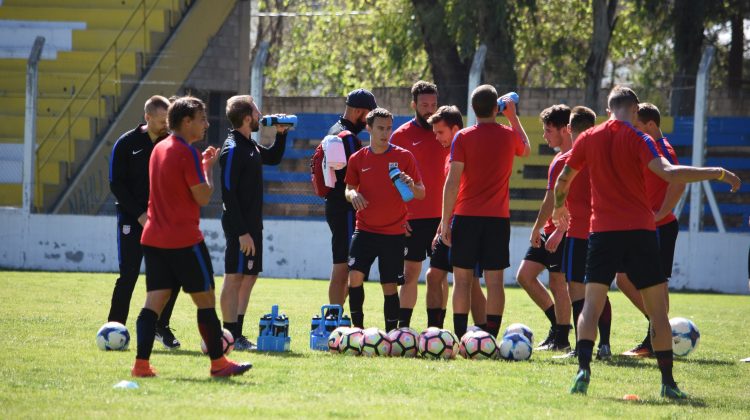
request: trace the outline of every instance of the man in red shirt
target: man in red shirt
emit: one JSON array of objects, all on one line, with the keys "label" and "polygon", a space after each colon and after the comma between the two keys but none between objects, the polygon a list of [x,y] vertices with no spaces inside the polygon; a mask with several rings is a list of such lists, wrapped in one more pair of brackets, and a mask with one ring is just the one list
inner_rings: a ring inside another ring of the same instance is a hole
[{"label": "man in red shirt", "polygon": [[515,112],[515,104],[509,99],[505,101],[506,106],[503,112],[510,122],[513,128],[498,124],[495,120],[498,112],[497,91],[490,85],[481,85],[472,92],[471,105],[477,117],[477,124],[459,131],[453,141],[451,153],[451,164],[444,189],[443,205],[441,223],[441,237],[446,246],[451,246],[451,264],[454,270],[454,291],[453,295],[454,331],[461,338],[467,329],[468,313],[471,303],[471,287],[477,263],[484,272],[487,289],[487,331],[494,336],[499,332],[505,301],[502,270],[509,267],[509,242],[510,238],[509,207],[509,181],[515,156],[528,156],[530,148],[526,135]]},{"label": "man in red shirt", "polygon": [[634,128],[631,123],[637,116],[639,100],[630,88],[615,86],[608,96],[608,121],[584,132],[574,144],[571,155],[556,184],[553,219],[557,225],[567,225],[569,216],[565,204],[570,185],[578,172],[585,167],[589,168],[592,199],[592,212],[585,280],[585,303],[579,323],[577,348],[579,369],[570,393],[587,394],[591,371],[590,365],[596,333],[596,321],[603,308],[611,282],[617,271],[624,271],[642,295],[645,307],[652,324],[652,343],[662,378],[661,396],[673,399],[688,398],[677,386],[672,375],[673,356],[671,331],[666,308],[666,289],[661,285],[666,281],[660,266],[654,216],[646,191],[643,170],[644,166],[666,181],[684,183],[715,179],[729,183],[733,192],[739,188],[740,180],[736,175],[722,168],[701,168],[672,165],[660,155],[652,138]]},{"label": "man in red shirt", "polygon": [[356,210],[356,228],[352,238],[349,259],[349,300],[352,322],[355,327],[364,328],[364,315],[362,307],[364,302],[364,279],[375,259],[379,261],[380,282],[383,290],[385,326],[386,332],[395,329],[398,323],[399,299],[397,286],[403,284],[404,245],[406,228],[407,207],[389,174],[391,169],[396,168],[401,171],[400,179],[407,186],[417,200],[425,197],[425,189],[413,155],[407,150],[389,143],[392,131],[393,115],[383,108],[376,108],[367,115],[367,129],[371,137],[370,146],[359,150],[350,157],[345,178],[347,199]]},{"label": "man in red shirt", "polygon": [[134,377],[146,377],[155,376],[156,372],[149,362],[155,336],[156,321],[175,287],[181,287],[190,295],[197,307],[198,328],[206,344],[211,361],[211,376],[218,377],[242,374],[253,366],[248,363],[238,364],[224,357],[221,341],[222,332],[215,308],[214,282],[211,260],[199,227],[200,207],[208,203],[213,192],[212,169],[218,158],[218,151],[210,145],[204,152],[201,160],[191,144],[204,138],[208,124],[203,102],[196,98],[188,96],[176,99],[168,108],[168,121],[172,134],[155,146],[149,163],[150,191],[146,222],[141,240],[145,258],[147,295],[145,304],[137,320],[137,356],[131,372]]},{"label": "man in red shirt", "polygon": [[[530,236],[531,245],[521,263],[516,276],[518,282],[537,305],[545,314],[551,324],[547,338],[535,350],[553,350],[568,351],[570,347],[568,336],[571,328],[570,322],[570,300],[564,275],[561,270],[563,248],[556,246],[545,247],[549,236],[556,230],[551,218],[554,202],[553,187],[564,164],[560,157],[572,148],[572,142],[569,131],[570,107],[561,104],[552,106],[543,110],[540,115],[543,126],[544,138],[551,149],[559,150],[550,164],[548,172],[548,183],[544,198]],[[549,273],[549,286],[554,298],[554,302],[538,277],[546,268]]]},{"label": "man in red shirt", "polygon": [[428,119],[437,110],[438,92],[435,84],[420,80],[411,87],[412,100],[411,106],[415,113],[414,118],[401,126],[393,133],[390,143],[410,151],[417,162],[425,187],[426,195],[424,200],[413,200],[407,203],[408,212],[404,270],[404,284],[400,290],[399,327],[408,327],[417,298],[418,279],[422,269],[422,262],[432,254],[432,240],[439,224],[442,200],[442,190],[445,179],[444,163],[450,149],[442,146],[437,140]]},{"label": "man in red shirt", "polygon": [[[685,183],[667,183],[646,168],[644,172],[647,193],[654,213],[661,266],[667,281],[671,278],[675,246],[680,224],[672,211],[679,200],[686,187]],[[654,139],[661,155],[674,165],[679,164],[675,151],[663,135],[660,128],[660,113],[657,107],[650,103],[640,103],[637,118],[633,123],[634,127],[650,136]],[[648,319],[643,300],[626,273],[618,273],[616,278],[617,286]],[[653,352],[651,345],[649,325],[646,336],[642,342],[633,349],[622,354],[628,356],[650,357]],[[666,281],[663,285],[668,296],[668,285]],[[669,306],[667,300],[667,311]]]}]

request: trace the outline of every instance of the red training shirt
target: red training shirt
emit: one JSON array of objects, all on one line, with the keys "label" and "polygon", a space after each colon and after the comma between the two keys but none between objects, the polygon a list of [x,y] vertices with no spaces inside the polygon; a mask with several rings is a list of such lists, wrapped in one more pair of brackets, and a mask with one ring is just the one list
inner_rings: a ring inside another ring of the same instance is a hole
[{"label": "red training shirt", "polygon": [[464,166],[455,207],[454,214],[464,216],[480,216],[509,218],[509,179],[511,175],[514,157],[523,154],[525,145],[521,137],[512,128],[496,123],[481,123],[461,130],[456,134],[451,147],[451,162],[463,162]]},{"label": "red training shirt", "polygon": [[[550,164],[548,171],[548,181],[547,190],[554,193],[554,189],[556,181],[560,173],[565,165],[566,160],[561,159],[564,153],[557,153]],[[553,222],[551,216],[546,222],[543,228],[545,234],[549,235],[555,231],[556,227]]]},{"label": "red training shirt", "polygon": [[140,243],[148,246],[171,249],[190,247],[202,241],[203,236],[199,228],[200,207],[193,197],[190,187],[206,182],[203,172],[201,159],[197,150],[178,137],[171,135],[154,146],[149,164],[150,184],[150,195],[148,203],[147,217]]},{"label": "red training shirt", "polygon": [[421,127],[413,118],[412,120],[400,126],[392,135],[390,142],[411,152],[416,161],[424,182],[426,194],[424,200],[413,200],[407,203],[408,213],[407,220],[433,218],[440,218],[442,211],[443,188],[445,183],[446,175],[444,171],[445,158],[449,155],[450,150],[439,143],[432,130]]},{"label": "red training shirt", "polygon": [[655,230],[653,212],[647,196],[643,171],[645,166],[652,160],[661,157],[652,138],[636,129],[628,122],[615,120],[608,121],[585,131],[575,142],[567,165],[576,170],[582,170],[585,166],[589,168],[592,202],[591,232],[638,230]]},{"label": "red training shirt", "polygon": [[[646,167],[644,173],[646,184],[646,190],[654,213],[659,211],[664,201],[669,183],[665,181]],[[671,164],[675,165],[679,164],[676,154],[674,150],[665,137],[661,137],[656,143],[661,155],[665,157]],[[656,221],[656,226],[658,227],[676,220],[675,215],[671,212],[660,220]]]},{"label": "red training shirt", "polygon": [[[566,234],[568,238],[587,239],[590,231],[591,209],[591,188],[588,167],[584,167],[576,176],[570,186],[565,205],[568,209],[570,218],[568,230]],[[567,163],[572,151],[572,150],[565,153],[561,156],[561,160]]]},{"label": "red training shirt", "polygon": [[392,235],[404,234],[407,214],[407,206],[389,176],[389,170],[393,167],[397,167],[403,172],[411,177],[418,184],[422,179],[415,160],[411,152],[391,144],[384,153],[375,154],[369,146],[359,150],[350,157],[347,167],[345,183],[356,187],[369,203],[365,209],[356,212],[356,229],[373,233]]}]

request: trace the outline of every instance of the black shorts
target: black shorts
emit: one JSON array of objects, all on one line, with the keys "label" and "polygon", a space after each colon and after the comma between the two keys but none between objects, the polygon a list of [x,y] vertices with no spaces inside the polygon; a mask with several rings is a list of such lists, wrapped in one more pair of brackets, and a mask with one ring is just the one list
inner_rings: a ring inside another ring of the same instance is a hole
[{"label": "black shorts", "polygon": [[226,239],[225,262],[225,274],[232,274],[257,275],[263,270],[263,237],[261,232],[250,233],[254,243],[255,249],[255,255],[247,256],[240,250],[239,241],[239,236],[225,232]]},{"label": "black shorts", "polygon": [[432,251],[432,255],[430,259],[430,267],[448,272],[453,272],[453,268],[450,263],[450,254],[451,248],[444,244],[441,238],[439,238],[435,247]]},{"label": "black shorts", "polygon": [[679,224],[677,220],[658,227],[656,231],[659,244],[659,250],[661,266],[664,274],[667,279],[671,277],[677,236],[679,231]]},{"label": "black shorts", "polygon": [[476,269],[478,263],[483,270],[501,270],[510,266],[509,257],[510,224],[508,218],[471,216],[462,216],[456,215],[452,221],[452,229],[451,266],[468,269]]},{"label": "black shorts", "polygon": [[356,213],[351,204],[347,203],[343,204],[339,202],[331,201],[326,201],[325,208],[326,219],[332,234],[331,244],[333,264],[347,263],[352,235],[355,229],[355,217]]},{"label": "black shorts", "polygon": [[192,293],[208,291],[214,288],[213,270],[210,256],[204,241],[189,247],[173,249],[157,248],[144,245],[143,247],[146,266],[146,283],[147,291],[181,288],[187,293]]},{"label": "black shorts", "polygon": [[563,237],[562,241],[554,253],[551,253],[545,249],[545,244],[549,235],[545,234],[542,234],[541,239],[541,246],[537,248],[530,246],[524,258],[524,260],[535,262],[544,266],[551,273],[557,273],[562,271],[562,263],[564,243],[566,238]]},{"label": "black shorts", "polygon": [[349,269],[359,271],[367,275],[375,259],[377,258],[381,284],[395,283],[401,286],[404,282],[403,268],[404,260],[404,235],[389,235],[355,230],[352,239],[349,260]]},{"label": "black shorts", "polygon": [[586,261],[588,249],[588,239],[568,238],[566,236],[565,240],[562,261],[562,269],[568,282],[584,283],[586,271]]},{"label": "black shorts", "polygon": [[666,282],[660,263],[659,247],[655,231],[641,230],[626,231],[596,232],[589,235],[589,245],[587,254],[585,283],[592,282],[609,286],[613,280],[617,272],[625,272],[635,287],[639,290]]},{"label": "black shorts", "polygon": [[440,218],[433,218],[429,219],[419,219],[409,220],[408,222],[412,230],[409,236],[406,237],[405,252],[405,260],[419,262],[424,261],[427,257],[431,257],[432,253],[432,242],[436,234],[440,222]]}]

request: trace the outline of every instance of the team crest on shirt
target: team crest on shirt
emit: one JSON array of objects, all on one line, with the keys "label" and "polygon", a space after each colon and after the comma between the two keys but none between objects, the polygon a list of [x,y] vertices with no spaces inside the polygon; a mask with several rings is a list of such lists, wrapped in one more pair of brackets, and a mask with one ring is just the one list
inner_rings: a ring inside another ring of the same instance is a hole
[{"label": "team crest on shirt", "polygon": [[131,226],[129,225],[123,225],[122,228],[122,232],[124,235],[128,235],[131,231]]},{"label": "team crest on shirt", "polygon": [[408,247],[405,247],[404,250],[404,256],[408,255]]},{"label": "team crest on shirt", "polygon": [[250,259],[249,261],[248,259],[247,266],[248,270],[252,270],[254,265],[254,260]]},{"label": "team crest on shirt", "polygon": [[398,162],[389,162],[389,170],[394,168],[398,168]]},{"label": "team crest on shirt", "polygon": [[349,266],[353,266],[354,265],[356,260],[355,257],[350,257],[348,262]]}]

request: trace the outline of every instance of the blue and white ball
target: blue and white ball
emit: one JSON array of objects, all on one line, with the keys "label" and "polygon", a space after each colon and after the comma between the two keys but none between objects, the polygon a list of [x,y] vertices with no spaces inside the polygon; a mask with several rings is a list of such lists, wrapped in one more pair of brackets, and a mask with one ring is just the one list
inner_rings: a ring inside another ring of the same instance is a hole
[{"label": "blue and white ball", "polygon": [[529,327],[524,324],[520,323],[513,323],[507,327],[503,335],[505,336],[511,334],[517,333],[522,335],[526,337],[533,347],[534,340],[534,336],[532,331]]},{"label": "blue and white ball", "polygon": [[504,336],[500,344],[499,349],[500,356],[505,360],[514,361],[528,360],[531,356],[532,350],[532,344],[524,335],[517,333],[512,333]]},{"label": "blue and white ball", "polygon": [[97,346],[102,350],[106,351],[111,350],[116,350],[123,351],[128,349],[130,338],[129,330],[123,324],[116,322],[106,322],[98,331],[96,337]]},{"label": "blue and white ball", "polygon": [[672,348],[675,356],[686,356],[695,350],[700,340],[700,332],[694,323],[688,319],[680,317],[670,319],[673,344]]}]

